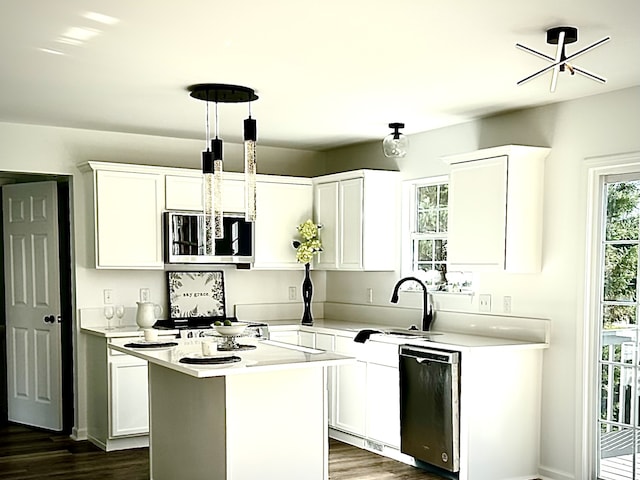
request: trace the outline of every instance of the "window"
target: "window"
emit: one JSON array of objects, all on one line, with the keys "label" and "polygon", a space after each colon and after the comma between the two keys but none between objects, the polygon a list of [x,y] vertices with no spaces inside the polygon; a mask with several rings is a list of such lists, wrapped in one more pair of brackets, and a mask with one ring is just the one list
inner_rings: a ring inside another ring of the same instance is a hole
[{"label": "window", "polygon": [[405,202],[407,215],[405,223],[408,227],[408,232],[405,236],[403,252],[403,276],[411,275],[416,276],[422,280],[430,287],[436,288],[446,284],[446,278],[448,206],[448,185],[446,176],[437,178],[415,180],[407,183],[405,187]]}]

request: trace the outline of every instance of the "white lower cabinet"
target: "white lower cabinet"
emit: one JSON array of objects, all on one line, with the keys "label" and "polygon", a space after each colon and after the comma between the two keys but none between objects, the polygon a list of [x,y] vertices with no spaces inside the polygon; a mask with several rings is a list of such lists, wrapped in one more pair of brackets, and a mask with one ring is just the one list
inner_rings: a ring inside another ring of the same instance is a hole
[{"label": "white lower cabinet", "polygon": [[[333,382],[334,390],[333,396],[335,400],[334,409],[334,428],[357,435],[365,435],[365,407],[366,365],[363,361],[358,361],[354,364],[333,367],[334,378]],[[358,357],[364,344],[354,342],[352,337],[335,336],[335,353]]]},{"label": "white lower cabinet", "polygon": [[148,369],[147,362],[127,355],[125,359],[119,359],[110,363],[110,432],[113,437],[142,434],[147,434],[149,430],[148,395]]},{"label": "white lower cabinet", "polygon": [[93,335],[84,335],[86,344],[87,386],[87,436],[92,443],[107,451],[148,446],[149,421],[148,404],[148,371],[147,362],[108,348],[109,339]]},{"label": "white lower cabinet", "polygon": [[299,336],[299,345],[312,348],[315,348],[315,338],[316,334],[314,332],[300,331],[298,332]]},{"label": "white lower cabinet", "polygon": [[270,330],[269,335],[269,339],[275,341],[297,345],[299,344],[299,333],[297,329],[294,330],[282,330],[276,331]]},{"label": "white lower cabinet", "polygon": [[366,436],[370,439],[395,448],[400,448],[400,433],[399,368],[373,363],[367,363],[366,410]]}]

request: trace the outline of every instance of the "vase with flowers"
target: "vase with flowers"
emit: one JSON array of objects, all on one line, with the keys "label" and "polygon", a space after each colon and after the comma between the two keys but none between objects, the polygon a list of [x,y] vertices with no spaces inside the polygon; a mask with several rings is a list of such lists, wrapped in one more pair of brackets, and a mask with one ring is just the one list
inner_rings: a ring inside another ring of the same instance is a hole
[{"label": "vase with flowers", "polygon": [[296,257],[297,261],[305,265],[305,277],[302,284],[302,296],[304,308],[301,324],[306,325],[313,325],[313,320],[311,312],[311,301],[313,293],[313,286],[310,277],[310,264],[314,256],[322,250],[322,245],[319,236],[319,230],[322,226],[314,224],[310,219],[296,227],[302,240],[293,240],[293,246],[296,250]]}]

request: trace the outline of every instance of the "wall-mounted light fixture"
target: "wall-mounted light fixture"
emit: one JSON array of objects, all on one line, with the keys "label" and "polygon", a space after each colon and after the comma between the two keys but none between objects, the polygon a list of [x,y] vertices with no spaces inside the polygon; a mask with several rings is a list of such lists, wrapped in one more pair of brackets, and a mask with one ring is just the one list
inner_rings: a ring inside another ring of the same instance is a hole
[{"label": "wall-mounted light fixture", "polygon": [[[215,239],[223,238],[222,184],[223,164],[223,143],[219,136],[218,103],[243,103],[250,102],[259,99],[252,88],[236,85],[207,83],[191,85],[187,88],[192,97],[206,102],[206,150],[202,152],[203,194],[203,209],[205,221],[205,242],[206,254],[214,254],[214,247]],[[251,112],[249,107],[249,117],[244,122],[245,203],[246,219],[254,222],[256,215],[256,195],[255,190],[257,125],[255,119],[251,118]],[[210,141],[209,116],[209,102],[215,103],[215,138]]]},{"label": "wall-mounted light fixture", "polygon": [[404,123],[390,123],[388,127],[393,129],[392,133],[386,136],[383,140],[383,151],[385,156],[391,158],[402,158],[406,156],[408,147],[408,138],[398,130],[405,127]]}]

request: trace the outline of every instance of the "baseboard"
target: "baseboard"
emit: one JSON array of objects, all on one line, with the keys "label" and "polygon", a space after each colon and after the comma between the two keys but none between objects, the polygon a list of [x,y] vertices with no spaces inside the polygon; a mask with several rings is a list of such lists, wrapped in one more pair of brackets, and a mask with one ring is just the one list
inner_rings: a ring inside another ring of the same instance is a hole
[{"label": "baseboard", "polygon": [[70,437],[74,440],[76,441],[80,441],[87,440],[88,438],[87,428],[80,429],[78,429],[74,427],[72,430]]},{"label": "baseboard", "polygon": [[554,469],[542,466],[539,466],[539,477],[543,480],[576,480],[575,476],[568,472],[564,472]]},{"label": "baseboard", "polygon": [[331,428],[329,428],[329,437],[342,442],[392,459],[412,466],[417,466],[414,458],[402,453],[397,449],[373,440],[365,439],[359,436],[355,435]]},{"label": "baseboard", "polygon": [[105,442],[89,435],[87,439],[102,450],[108,452],[134,448],[149,447],[149,438],[147,434],[143,436],[128,437],[117,439],[110,439]]}]

